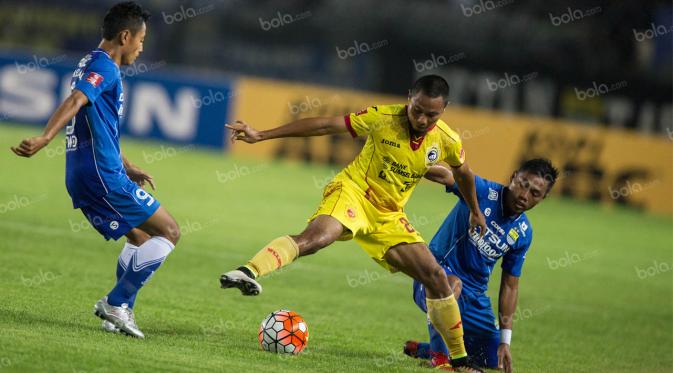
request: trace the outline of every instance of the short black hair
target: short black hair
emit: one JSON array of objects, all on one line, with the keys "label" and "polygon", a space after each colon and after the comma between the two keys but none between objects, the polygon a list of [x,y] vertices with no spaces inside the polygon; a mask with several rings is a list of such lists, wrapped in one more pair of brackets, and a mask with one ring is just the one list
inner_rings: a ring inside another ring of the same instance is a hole
[{"label": "short black hair", "polygon": [[558,177],[558,171],[552,164],[550,160],[543,158],[537,158],[528,160],[522,163],[518,170],[519,171],[525,171],[533,173],[543,178],[548,181],[548,185],[547,192],[551,190],[556,181]]},{"label": "short black hair", "polygon": [[150,13],[134,1],[129,1],[116,4],[108,11],[103,20],[102,35],[105,40],[113,40],[122,30],[129,29],[133,35],[141,28],[143,23],[147,21],[150,17]]},{"label": "short black hair", "polygon": [[410,92],[412,97],[421,92],[422,92],[426,95],[433,98],[442,96],[445,105],[447,105],[449,101],[448,99],[449,95],[449,85],[445,79],[438,75],[425,75],[414,82]]}]

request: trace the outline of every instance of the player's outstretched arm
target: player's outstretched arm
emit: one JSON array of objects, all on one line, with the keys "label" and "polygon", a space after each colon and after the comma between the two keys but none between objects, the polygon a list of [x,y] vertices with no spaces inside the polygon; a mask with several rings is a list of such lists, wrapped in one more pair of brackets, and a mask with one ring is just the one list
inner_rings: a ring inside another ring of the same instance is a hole
[{"label": "player's outstretched arm", "polygon": [[513,316],[516,309],[518,293],[519,278],[504,271],[502,273],[499,295],[499,322],[501,333],[501,342],[498,349],[498,367],[506,372],[512,372],[512,359],[509,347],[510,343],[512,326],[513,326]]},{"label": "player's outstretched arm", "polygon": [[446,186],[451,187],[455,184],[455,180],[452,173],[450,169],[440,164],[436,164],[429,167],[429,168],[424,177],[429,180]]},{"label": "player's outstretched arm", "polygon": [[486,233],[487,229],[485,218],[481,212],[478,201],[476,191],[475,178],[473,173],[467,164],[468,163],[464,163],[458,167],[452,167],[452,170],[455,181],[457,183],[459,190],[470,210],[470,214],[469,221],[471,230],[477,227],[480,227],[480,236],[482,236]]},{"label": "player's outstretched arm", "polygon": [[70,122],[80,109],[82,107],[88,103],[88,99],[85,94],[78,90],[74,90],[71,94],[57,109],[50,118],[41,136],[38,136],[24,139],[17,147],[11,147],[11,149],[16,155],[24,157],[31,157],[48,144],[66,124]]},{"label": "player's outstretched arm", "polygon": [[289,137],[300,137],[319,136],[331,134],[344,133],[348,131],[342,116],[337,117],[319,117],[300,119],[272,129],[263,131],[259,131],[242,121],[237,121],[233,124],[226,124],[225,126],[232,130],[231,141],[241,140],[251,144],[256,142],[278,138]]}]

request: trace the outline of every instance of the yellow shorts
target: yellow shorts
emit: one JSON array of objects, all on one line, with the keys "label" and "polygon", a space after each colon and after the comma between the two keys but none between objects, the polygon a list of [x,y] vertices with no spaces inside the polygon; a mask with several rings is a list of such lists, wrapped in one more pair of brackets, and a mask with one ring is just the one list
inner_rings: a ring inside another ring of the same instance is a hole
[{"label": "yellow shorts", "polygon": [[391,272],[398,271],[384,260],[384,256],[389,248],[402,243],[424,243],[424,240],[411,224],[403,211],[387,212],[379,210],[367,200],[361,190],[352,181],[343,179],[333,181],[325,187],[322,200],[316,213],[310,218],[309,222],[321,215],[328,215],[333,217],[343,224],[348,230],[339,240],[347,240],[354,239],[373,260]]}]

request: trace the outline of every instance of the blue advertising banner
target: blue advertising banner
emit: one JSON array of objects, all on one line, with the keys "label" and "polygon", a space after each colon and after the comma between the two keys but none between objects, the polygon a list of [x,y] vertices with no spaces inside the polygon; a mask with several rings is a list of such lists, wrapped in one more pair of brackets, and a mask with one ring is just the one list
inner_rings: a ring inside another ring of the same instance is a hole
[{"label": "blue advertising banner", "polygon": [[[224,124],[227,120],[231,109],[234,81],[226,78],[207,79],[179,70],[167,70],[165,62],[149,63],[139,62],[120,69],[124,87],[124,113],[121,125],[123,134],[141,138],[151,138],[183,144],[193,144],[216,148],[226,148]],[[0,53],[0,120],[8,122],[45,125],[55,109],[70,93],[70,79],[81,56],[60,55],[47,57]]]}]

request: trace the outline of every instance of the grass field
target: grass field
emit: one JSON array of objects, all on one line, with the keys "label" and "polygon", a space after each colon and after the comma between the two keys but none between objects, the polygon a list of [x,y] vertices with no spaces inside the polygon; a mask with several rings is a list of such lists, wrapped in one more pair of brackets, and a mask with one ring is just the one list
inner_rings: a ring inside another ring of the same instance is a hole
[{"label": "grass field", "polygon": [[[54,143],[31,160],[15,157],[8,148],[39,129],[0,125],[0,371],[102,372],[126,369],[134,371],[187,371],[428,372],[400,352],[405,339],[425,339],[425,317],[411,301],[411,279],[385,273],[352,242],[338,243],[263,280],[264,294],[253,299],[219,289],[218,274],[242,263],[273,237],[301,230],[319,202],[321,187],[335,171],[328,168],[240,159],[192,148],[123,141],[124,154],[154,175],[158,189],[154,194],[182,226],[183,236],[175,252],[138,297],[137,321],[147,336],[143,341],[101,332],[100,321],[91,314],[93,304],[113,286],[115,265],[122,242],[105,242],[72,206],[64,185],[64,158],[61,143]],[[512,350],[516,372],[670,372],[673,368],[673,220],[551,197],[529,214],[536,235],[521,278],[519,308],[515,320]],[[257,325],[270,312],[281,307],[295,310],[306,318],[311,335],[307,350],[299,357],[283,357],[260,351],[257,342]],[[435,184],[420,184],[406,212],[428,241],[456,200]],[[494,273],[490,294],[496,295],[500,272]]]}]

